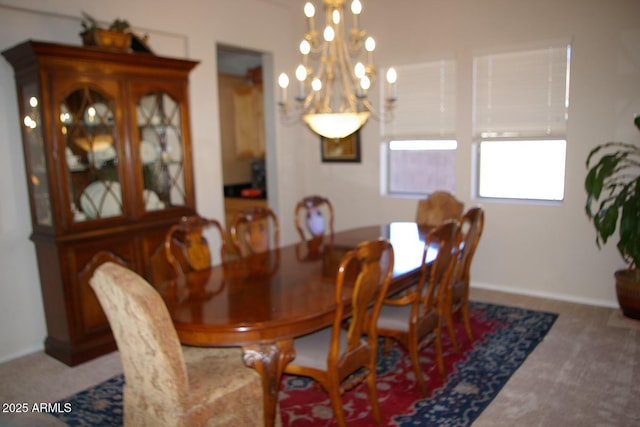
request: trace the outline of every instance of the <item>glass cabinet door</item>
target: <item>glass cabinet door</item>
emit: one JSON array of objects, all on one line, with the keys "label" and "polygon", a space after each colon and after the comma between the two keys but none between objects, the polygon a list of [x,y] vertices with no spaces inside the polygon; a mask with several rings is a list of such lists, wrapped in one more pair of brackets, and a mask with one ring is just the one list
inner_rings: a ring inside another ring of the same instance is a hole
[{"label": "glass cabinet door", "polygon": [[163,209],[174,206],[185,206],[185,186],[183,156],[183,142],[181,116],[181,110],[179,102],[167,94],[159,91],[148,93],[141,97],[137,104],[137,115],[139,135],[139,145],[144,191],[143,198],[146,212]]},{"label": "glass cabinet door", "polygon": [[32,197],[34,221],[37,225],[52,226],[52,219],[49,178],[43,136],[41,113],[36,84],[28,84],[23,87],[22,110],[24,115],[22,119],[26,158]]},{"label": "glass cabinet door", "polygon": [[69,176],[70,207],[74,222],[121,216],[124,210],[121,182],[118,166],[118,135],[114,121],[115,101],[94,89],[87,86],[69,93],[60,106],[60,116],[62,135],[64,141],[66,163]]}]

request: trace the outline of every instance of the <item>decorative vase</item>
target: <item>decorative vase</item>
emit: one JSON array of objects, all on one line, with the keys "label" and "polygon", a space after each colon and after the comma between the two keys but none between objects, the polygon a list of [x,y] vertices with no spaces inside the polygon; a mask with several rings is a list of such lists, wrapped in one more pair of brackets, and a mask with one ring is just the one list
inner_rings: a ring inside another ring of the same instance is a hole
[{"label": "decorative vase", "polygon": [[102,28],[95,28],[85,31],[81,35],[84,46],[94,46],[121,51],[129,51],[131,48],[131,33],[125,32],[101,29]]},{"label": "decorative vase", "polygon": [[624,316],[634,319],[640,320],[640,269],[627,269],[623,270],[615,271],[616,287],[616,291],[618,302],[622,310]]}]

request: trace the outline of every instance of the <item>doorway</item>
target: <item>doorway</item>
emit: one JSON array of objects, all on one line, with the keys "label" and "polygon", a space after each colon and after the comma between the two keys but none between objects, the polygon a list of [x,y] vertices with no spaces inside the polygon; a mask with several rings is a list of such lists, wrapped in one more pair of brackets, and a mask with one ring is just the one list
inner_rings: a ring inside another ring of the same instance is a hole
[{"label": "doorway", "polygon": [[225,204],[225,219],[227,231],[233,218],[238,211],[251,206],[268,206],[266,158],[266,150],[264,102],[262,81],[263,71],[263,55],[259,52],[228,46],[218,45],[217,50],[219,106],[223,176],[223,188]]}]

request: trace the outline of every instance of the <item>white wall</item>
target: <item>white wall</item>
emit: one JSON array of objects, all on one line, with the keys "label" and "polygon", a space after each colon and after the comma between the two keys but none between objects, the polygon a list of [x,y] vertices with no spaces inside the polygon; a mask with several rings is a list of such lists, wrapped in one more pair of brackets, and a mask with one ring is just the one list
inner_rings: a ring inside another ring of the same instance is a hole
[{"label": "white wall", "polygon": [[[216,43],[221,43],[250,49],[272,56],[267,63],[272,76],[274,67],[281,69],[290,68],[295,54],[290,29],[281,22],[291,20],[289,10],[278,3],[255,0],[183,0],[179,2],[164,0],[149,1],[111,0],[107,2],[90,2],[79,0],[0,0],[0,50],[4,50],[28,39],[57,42],[79,45],[81,11],[86,11],[100,21],[111,21],[117,17],[126,18],[140,34],[150,33],[149,44],[156,54],[200,60],[190,77],[191,124],[194,154],[197,209],[204,215],[220,218],[224,215],[217,87]],[[31,230],[13,70],[7,61],[0,58],[0,137],[4,155],[0,157],[0,300],[0,362],[42,348],[46,332],[34,247],[29,238]],[[279,210],[279,203],[293,207],[297,195],[303,193],[303,187],[294,181],[285,183],[287,193],[278,198],[278,181],[282,179],[276,172],[282,170],[293,176],[298,173],[295,163],[281,166],[279,161],[291,163],[292,152],[284,147],[293,145],[302,128],[280,130],[273,111],[267,111],[272,116],[268,131],[271,142],[271,157],[274,209]],[[278,146],[272,143],[278,131]]]},{"label": "white wall", "polygon": [[[471,274],[474,285],[609,305],[614,305],[613,270],[623,265],[613,245],[599,252],[594,243],[595,232],[584,216],[584,161],[591,146],[613,138],[636,141],[638,136],[631,123],[633,115],[640,112],[640,3],[636,0],[456,0],[365,0],[361,23],[378,39],[377,60],[381,67],[430,60],[444,56],[458,59],[458,124],[457,195],[468,205],[482,203],[486,210],[486,227]],[[80,16],[82,9],[105,22],[120,16],[151,36],[150,45],[160,54],[201,60],[191,76],[191,113],[198,209],[202,214],[223,218],[223,207],[215,53],[217,42],[269,53],[264,70],[272,75],[294,69],[297,44],[304,24],[301,11],[303,0],[155,0],[111,0],[107,3],[76,0],[0,0],[0,51],[29,38],[79,44]],[[573,52],[565,202],[559,205],[537,205],[478,201],[471,199],[471,59],[474,51],[523,45],[553,39],[572,39]],[[319,138],[299,126],[284,127],[272,110],[267,112],[268,161],[270,201],[281,217],[284,242],[293,240],[292,207],[303,194],[319,193],[330,197],[336,206],[338,230],[358,225],[414,219],[416,200],[380,197],[379,192],[379,132],[376,122],[367,123],[362,135],[362,164],[320,163]],[[0,361],[41,348],[46,332],[30,226],[13,72],[8,62],[0,60],[0,135],[4,156],[0,156],[0,299]],[[265,85],[266,96],[276,88]],[[291,10],[281,5],[290,3],[296,7]]]},{"label": "white wall", "polygon": [[[612,271],[624,265],[613,242],[600,252],[595,245],[595,231],[584,215],[585,193],[583,189],[586,156],[594,145],[612,139],[639,141],[640,136],[632,123],[634,115],[640,114],[640,3],[636,0],[539,0],[467,0],[449,1],[400,0],[392,2],[371,0],[365,2],[361,22],[377,39],[377,58],[382,66],[414,63],[444,58],[456,58],[458,77],[457,133],[459,140],[457,163],[457,194],[467,205],[482,204],[486,211],[486,228],[474,262],[472,280],[474,285],[606,305],[616,306]],[[471,196],[471,116],[472,58],[474,52],[532,45],[549,40],[568,40],[573,46],[571,77],[565,199],[560,205],[526,204],[473,200]],[[340,228],[366,223],[414,218],[416,201],[382,197],[378,195],[379,129],[375,122],[366,124],[363,134],[363,165],[335,165],[319,163],[316,146],[308,144],[305,168],[309,191],[327,194],[338,201],[337,212]]]}]

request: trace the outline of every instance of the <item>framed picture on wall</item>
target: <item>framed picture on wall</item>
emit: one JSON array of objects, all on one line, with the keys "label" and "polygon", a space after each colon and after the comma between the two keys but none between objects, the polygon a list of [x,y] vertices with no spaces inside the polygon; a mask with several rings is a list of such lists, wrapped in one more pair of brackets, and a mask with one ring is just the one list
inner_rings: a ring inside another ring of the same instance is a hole
[{"label": "framed picture on wall", "polygon": [[321,148],[322,162],[355,162],[359,163],[361,161],[360,140],[360,132],[359,130],[346,137],[333,139],[321,137]]}]

